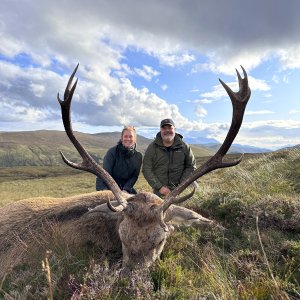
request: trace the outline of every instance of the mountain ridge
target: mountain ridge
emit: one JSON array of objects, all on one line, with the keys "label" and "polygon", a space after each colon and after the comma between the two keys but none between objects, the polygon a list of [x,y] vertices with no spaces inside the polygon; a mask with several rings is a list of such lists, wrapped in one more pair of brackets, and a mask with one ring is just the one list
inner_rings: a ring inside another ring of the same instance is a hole
[{"label": "mountain ridge", "polygon": [[[30,131],[0,132],[0,167],[29,166],[37,166],[58,165],[63,164],[60,154],[60,150],[72,161],[80,161],[81,159],[77,151],[69,140],[65,132],[57,130],[37,130],[35,131]],[[105,154],[108,149],[116,144],[120,138],[120,132],[111,132],[88,134],[90,133],[73,132],[80,142],[98,162],[102,161]],[[196,157],[200,157],[213,155],[220,144],[214,143],[212,144],[190,144],[191,147]],[[153,140],[137,134],[137,149],[144,153],[147,147]],[[243,152],[247,153],[247,151],[238,151],[233,144],[230,153]],[[243,150],[247,150],[246,145]],[[184,141],[188,141],[184,137]]]}]

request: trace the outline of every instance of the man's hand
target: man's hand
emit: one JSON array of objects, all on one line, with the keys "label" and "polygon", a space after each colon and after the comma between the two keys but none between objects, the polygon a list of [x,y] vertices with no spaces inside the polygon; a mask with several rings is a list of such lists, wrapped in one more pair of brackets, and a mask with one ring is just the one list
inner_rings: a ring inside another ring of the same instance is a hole
[{"label": "man's hand", "polygon": [[161,195],[166,196],[171,192],[169,188],[165,186],[161,187],[159,191]]}]

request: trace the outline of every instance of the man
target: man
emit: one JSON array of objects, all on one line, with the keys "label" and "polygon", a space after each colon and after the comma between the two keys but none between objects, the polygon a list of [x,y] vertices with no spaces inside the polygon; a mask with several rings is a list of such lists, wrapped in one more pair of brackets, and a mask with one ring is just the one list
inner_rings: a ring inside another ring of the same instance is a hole
[{"label": "man", "polygon": [[180,134],[176,133],[175,125],[172,119],[165,119],[161,121],[160,127],[160,131],[156,136],[155,140],[149,145],[145,153],[142,170],[145,178],[153,189],[154,193],[161,197],[163,197],[167,195],[194,170],[196,169],[195,159],[191,149],[182,139],[183,138]]}]

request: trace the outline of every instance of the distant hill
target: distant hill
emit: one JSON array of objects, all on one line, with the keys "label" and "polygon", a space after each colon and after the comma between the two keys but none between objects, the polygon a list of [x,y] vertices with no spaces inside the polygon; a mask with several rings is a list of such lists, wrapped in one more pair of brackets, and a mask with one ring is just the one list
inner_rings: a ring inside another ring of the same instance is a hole
[{"label": "distant hill", "polygon": [[[60,150],[65,154],[67,158],[73,161],[80,161],[81,158],[72,144],[64,131],[40,130],[38,131],[8,132],[0,132],[0,167],[25,166],[34,166],[57,165],[63,164],[60,154]],[[120,133],[118,132],[95,134],[88,134],[79,132],[75,132],[76,136],[81,143],[97,161],[102,161],[103,157],[108,149],[116,144],[120,137]],[[151,140],[141,136],[137,136],[138,148],[142,151],[144,151]]]},{"label": "distant hill", "polygon": [[[230,148],[228,152],[229,153],[263,153],[272,152],[272,150],[268,149],[245,145],[233,144]],[[221,144],[219,143],[209,143],[202,145],[202,146],[214,152],[215,151],[217,151]]]},{"label": "distant hill", "polygon": [[297,145],[291,146],[289,146],[285,147],[278,150],[278,151],[282,151],[283,149],[283,151],[287,150],[300,149],[300,144]]},{"label": "distant hill", "polygon": [[[62,151],[68,159],[76,162],[81,160],[77,151],[71,143],[64,131],[46,130],[39,130],[37,131],[5,132],[0,132],[0,167],[27,166],[39,166],[58,165],[63,164],[59,151]],[[112,132],[92,134],[78,132],[74,132],[76,136],[81,143],[98,162],[102,161],[107,149],[115,145],[120,137],[120,132]],[[195,156],[197,157],[212,156],[221,144],[215,142],[215,140],[202,138],[203,144],[194,144],[193,139],[187,138],[183,139],[190,144]],[[229,151],[231,153],[257,153],[268,152],[271,150],[234,144]],[[138,148],[143,154],[147,147],[153,140],[138,135],[137,140]],[[197,141],[201,140],[198,136]]]},{"label": "distant hill", "polygon": [[184,139],[187,143],[192,144],[202,145],[211,144],[218,144],[218,141],[216,139],[210,138],[201,137],[191,136],[191,137],[189,136],[185,137],[184,135]]},{"label": "distant hill", "polygon": [[[36,131],[32,131],[10,132],[0,132],[0,146],[9,144],[34,145],[46,145],[53,146],[53,144],[64,147],[66,146],[68,147],[72,145],[64,131],[48,130],[40,130]],[[106,133],[90,134],[78,132],[73,132],[83,145],[87,144],[88,146],[106,149],[113,146],[120,138],[120,132],[112,132]],[[138,144],[141,148],[145,148],[149,144],[150,140],[147,138],[138,135]]]},{"label": "distant hill", "polygon": [[[63,164],[60,154],[61,150],[69,160],[76,162],[82,160],[64,131],[46,130],[40,130],[38,131],[6,132],[0,132],[0,167],[27,166],[47,166]],[[120,137],[120,132],[115,132],[91,134],[75,132],[76,136],[81,143],[98,162],[102,161],[107,149],[115,145]],[[144,153],[147,147],[153,140],[138,135],[137,140],[137,148]],[[204,156],[208,156],[212,154],[211,150],[204,148],[201,146],[192,146],[195,156],[199,157]]]},{"label": "distant hill", "polygon": [[[184,136],[184,140],[191,145],[198,146],[202,146],[200,147],[205,148],[213,153],[218,150],[221,144],[216,140],[216,139],[203,137],[199,136],[199,132],[195,131],[190,131],[187,133],[183,134]],[[256,147],[252,146],[236,144],[233,144],[230,148],[228,153],[262,153],[271,152],[271,150],[269,149]]]}]

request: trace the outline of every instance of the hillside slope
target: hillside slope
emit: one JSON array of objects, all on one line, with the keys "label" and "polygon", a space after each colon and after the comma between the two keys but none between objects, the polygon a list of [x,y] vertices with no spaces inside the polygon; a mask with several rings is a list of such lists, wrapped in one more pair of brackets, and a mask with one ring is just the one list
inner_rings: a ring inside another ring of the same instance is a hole
[{"label": "hillside slope", "polygon": [[[29,166],[50,166],[63,164],[59,151],[62,151],[69,160],[76,161],[80,160],[79,154],[69,140],[65,132],[61,131],[47,130],[41,130],[37,131],[9,132],[0,132],[0,167]],[[74,133],[80,142],[97,161],[101,162],[108,148],[115,146],[120,137],[120,132],[114,132],[91,134],[76,132]],[[152,140],[139,135],[137,136],[137,147],[143,154]],[[192,146],[195,156],[210,156],[213,152],[200,146]]]}]

